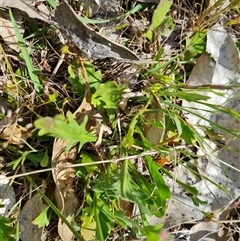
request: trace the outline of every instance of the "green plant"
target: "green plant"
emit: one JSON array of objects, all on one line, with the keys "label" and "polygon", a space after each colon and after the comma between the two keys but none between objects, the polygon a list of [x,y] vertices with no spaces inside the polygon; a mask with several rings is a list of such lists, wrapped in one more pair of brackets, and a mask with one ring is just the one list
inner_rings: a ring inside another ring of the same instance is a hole
[{"label": "green plant", "polygon": [[[142,40],[142,51],[150,52],[154,60],[129,63],[114,63],[109,80],[103,79],[105,70],[88,60],[83,60],[78,51],[72,44],[64,45],[55,39],[56,28],[45,22],[41,28],[35,19],[25,18],[28,27],[24,37],[20,34],[13,12],[8,11],[21,52],[16,54],[14,62],[1,44],[0,48],[4,63],[1,71],[6,71],[5,76],[12,76],[12,83],[3,87],[3,92],[8,95],[1,97],[1,102],[6,102],[13,110],[12,116],[2,112],[0,124],[4,158],[3,167],[15,172],[20,170],[27,173],[12,173],[12,178],[27,176],[24,189],[28,190],[28,184],[32,185],[48,205],[32,223],[40,227],[48,226],[55,219],[59,219],[78,240],[106,240],[111,236],[128,234],[130,238],[139,239],[145,237],[150,241],[171,239],[163,224],[171,199],[175,197],[175,188],[180,190],[180,195],[187,197],[192,201],[185,206],[193,205],[205,216],[212,219],[212,214],[202,211],[201,207],[208,204],[199,187],[190,183],[189,179],[205,182],[227,195],[232,195],[227,185],[209,175],[204,173],[204,168],[200,168],[201,156],[197,151],[190,151],[193,147],[201,151],[210,150],[215,154],[218,150],[214,149],[213,144],[239,155],[239,150],[229,146],[224,137],[239,139],[239,130],[222,125],[212,118],[217,113],[234,119],[233,123],[238,123],[240,119],[238,111],[231,107],[210,102],[213,96],[224,97],[224,89],[232,91],[237,85],[188,84],[185,80],[192,74],[192,69],[207,49],[209,28],[219,20],[222,14],[227,15],[226,27],[238,23],[238,19],[233,19],[234,14],[239,14],[239,1],[232,1],[225,6],[223,0],[216,1],[212,6],[196,8],[191,5],[192,16],[189,12],[189,28],[183,29],[181,34],[177,38],[177,47],[173,47],[171,38],[179,24],[181,17],[177,18],[173,13],[190,6],[176,7],[175,1],[163,0],[156,5],[138,2],[133,8],[111,19],[96,20],[80,17],[83,22],[92,24],[105,23],[131,16],[130,20],[147,18],[150,22],[148,29],[143,29],[133,38],[126,41],[135,50]],[[15,240],[17,228],[13,228],[14,219],[0,216],[0,240]],[[66,205],[59,206],[59,200],[64,200],[64,188],[79,201],[78,210],[74,212],[70,218],[63,215]],[[19,139],[24,140],[17,146],[11,143],[11,136],[18,136],[17,130],[26,130],[23,124],[17,124],[22,127],[17,129],[14,125],[18,122],[19,117],[23,117],[24,121],[30,121],[35,125],[29,131],[33,135],[28,139],[24,139],[21,133]],[[130,65],[138,73],[137,84],[131,84],[131,79],[121,79],[124,74],[114,77],[114,67],[119,72],[128,71]],[[47,184],[46,191],[40,188],[41,175],[36,175],[43,172],[43,178],[54,184],[55,192],[59,191],[58,197]],[[113,28],[127,36],[128,22]],[[48,7],[56,9],[58,3],[53,0],[47,0]],[[193,125],[188,118],[189,114],[201,120]],[[151,219],[153,215],[160,220],[158,225],[151,225]],[[228,170],[221,159],[225,177],[229,176]],[[230,98],[229,103],[240,97],[237,93]],[[11,127],[8,135],[4,132],[6,126]],[[213,162],[216,172],[220,173],[220,168]],[[184,170],[183,175],[178,177],[178,170]],[[47,51],[47,57],[43,59],[42,52]],[[166,51],[165,42],[172,47]],[[54,73],[49,74],[48,69],[54,69]],[[120,105],[121,101],[125,101],[126,107]],[[188,107],[182,103],[197,105]],[[17,180],[15,186],[24,182]],[[18,98],[13,94],[16,88]],[[210,57],[212,61],[215,57],[212,53]],[[35,175],[31,178],[28,171]],[[46,63],[46,69],[40,67]],[[20,111],[13,112],[20,106]],[[55,147],[56,142],[62,143]],[[122,82],[129,84],[121,86]],[[60,152],[53,156],[60,148]],[[49,212],[54,213],[51,218]],[[31,41],[27,46],[26,41]]]},{"label": "green plant", "polygon": [[0,232],[0,236],[1,240],[6,241],[13,241],[17,240],[15,239],[16,235],[16,229],[11,225],[13,224],[15,220],[13,219],[5,218],[5,217],[0,215],[0,225],[1,227]]}]

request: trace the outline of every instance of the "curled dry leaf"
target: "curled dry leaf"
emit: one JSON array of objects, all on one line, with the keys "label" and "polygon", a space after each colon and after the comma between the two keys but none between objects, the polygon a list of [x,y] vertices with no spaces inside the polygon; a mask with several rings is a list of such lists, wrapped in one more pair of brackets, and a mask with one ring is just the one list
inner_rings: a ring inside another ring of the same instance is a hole
[{"label": "curled dry leaf", "polygon": [[102,35],[96,32],[81,21],[73,10],[65,0],[60,4],[55,12],[55,19],[58,24],[60,28],[64,33],[66,35],[72,40],[82,53],[83,53],[90,58],[97,58],[102,59],[107,58],[111,58],[128,61],[133,60],[140,60],[135,54],[125,47],[115,43],[102,36]]},{"label": "curled dry leaf", "polygon": [[23,127],[16,123],[15,123],[11,125],[3,129],[3,130],[0,134],[0,138],[1,138],[8,141],[8,143],[15,145],[19,145],[23,143],[31,136],[31,132],[25,127]]},{"label": "curled dry leaf", "polygon": [[120,198],[120,206],[122,210],[123,210],[127,217],[131,218],[133,216],[134,206],[135,205],[134,203]]},{"label": "curled dry leaf", "polygon": [[154,123],[158,124],[163,122],[164,120],[164,116],[162,111],[161,110],[161,106],[158,99],[155,95],[153,95],[153,99],[150,107],[156,111],[145,115],[145,119],[151,123],[151,124],[148,124],[144,125],[143,130],[145,137],[151,144],[156,145],[160,142],[163,136],[164,130],[163,132],[163,128],[155,127],[157,126],[152,125],[152,123]]},{"label": "curled dry leaf", "polygon": [[[21,1],[22,0],[16,0],[12,1],[6,0],[1,0],[0,6],[2,7],[6,7],[15,8],[20,10],[28,14],[28,16],[32,18],[36,18],[46,22],[49,22],[49,12],[46,8],[46,7],[40,9],[30,5],[30,3]],[[42,5],[45,6],[42,3],[40,6]]]},{"label": "curled dry leaf", "polygon": [[[75,193],[74,186],[74,182],[76,174],[76,170],[73,168],[68,168],[64,169],[57,169],[53,170],[53,177],[56,184],[55,197],[57,204],[58,209],[59,209],[69,222],[71,222],[73,216],[78,209],[80,205]],[[75,160],[77,152],[77,148],[73,147],[66,155],[64,151],[66,147],[66,141],[59,139],[55,139],[53,148],[52,161],[52,167],[65,166],[70,166]],[[58,227],[58,232],[63,241],[68,241],[72,240],[73,236],[72,232],[70,230],[64,222],[59,218]]]},{"label": "curled dry leaf", "polygon": [[6,116],[0,121],[0,138],[1,138],[8,141],[8,143],[16,145],[20,145],[21,144],[25,141],[31,136],[31,132],[25,127],[19,125],[17,122],[18,117],[17,114],[12,114],[12,110],[8,110],[8,112]]}]

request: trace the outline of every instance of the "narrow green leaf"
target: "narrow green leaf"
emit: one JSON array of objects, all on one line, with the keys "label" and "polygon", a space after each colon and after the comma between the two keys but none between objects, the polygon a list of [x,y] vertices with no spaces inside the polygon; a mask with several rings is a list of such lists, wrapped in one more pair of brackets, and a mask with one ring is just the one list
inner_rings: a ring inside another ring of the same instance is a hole
[{"label": "narrow green leaf", "polygon": [[183,120],[179,117],[179,119],[177,120],[179,120],[182,132],[180,136],[186,141],[186,143],[190,144],[194,144],[195,143],[197,139],[197,135],[196,135],[197,133],[192,129],[193,128],[188,125],[190,124],[188,124]]},{"label": "narrow green leaf", "polygon": [[22,155],[18,158],[8,163],[7,166],[9,166],[13,165],[13,169],[14,171],[21,162],[22,166],[23,164],[24,163],[26,159],[28,154],[32,153],[34,151],[25,151],[23,152],[21,151],[18,153]]},{"label": "narrow green leaf", "polygon": [[203,201],[196,196],[195,195],[191,195],[190,197],[192,200],[195,206],[204,205],[208,204],[208,201]]},{"label": "narrow green leaf", "polygon": [[171,193],[168,186],[166,185],[164,180],[162,176],[159,172],[160,167],[155,163],[153,162],[151,157],[149,156],[147,156],[146,159],[148,167],[150,174],[159,190],[161,190],[161,204],[164,208],[165,207],[168,199],[170,198],[171,194]]},{"label": "narrow green leaf", "polygon": [[154,31],[157,27],[159,27],[166,16],[166,15],[169,11],[173,3],[173,1],[171,0],[161,0],[158,5],[155,11],[154,12],[151,25],[150,26],[150,30]]},{"label": "narrow green leaf", "polygon": [[20,32],[17,25],[13,15],[11,9],[9,9],[9,13],[10,17],[13,27],[14,31],[20,47],[23,57],[24,60],[26,64],[30,78],[34,85],[36,92],[41,92],[39,91],[43,88],[42,87],[39,80],[37,75],[35,74],[36,70],[35,70],[30,57],[28,53],[27,49],[24,43],[24,41]]},{"label": "narrow green leaf", "polygon": [[207,100],[211,97],[205,95],[199,94],[195,93],[197,92],[190,91],[192,92],[183,91],[169,92],[165,91],[161,94],[163,95],[172,96],[180,97],[178,98],[184,99],[190,102],[195,101],[203,100]]},{"label": "narrow green leaf", "polygon": [[[194,187],[192,187],[184,183],[178,179],[176,179],[176,182],[180,185],[191,195],[195,195],[195,196],[199,194],[198,190]],[[173,179],[173,175],[166,169],[162,167],[161,170],[161,171],[169,177]]]},{"label": "narrow green leaf", "polygon": [[97,236],[96,238],[101,241],[104,241],[104,236],[102,231],[101,224],[99,217],[99,210],[97,206],[97,198],[98,200],[97,195],[99,195],[95,192],[94,191],[93,204],[93,208],[95,216],[93,217],[95,217],[96,225],[96,236]]},{"label": "narrow green leaf", "polygon": [[139,117],[140,113],[139,113],[135,115],[132,120],[129,126],[129,127],[128,131],[126,135],[123,139],[122,143],[123,147],[128,148],[129,148],[134,144],[134,140],[133,136],[136,124],[137,124]]},{"label": "narrow green leaf", "polygon": [[119,224],[124,228],[127,229],[125,228],[130,227],[130,229],[133,225],[131,221],[127,219],[126,215],[125,215],[124,211],[120,210],[119,210],[114,213],[114,217]]},{"label": "narrow green leaf", "polygon": [[177,129],[179,135],[181,136],[183,132],[181,121],[177,115],[175,114],[173,114],[173,118],[175,122]]},{"label": "narrow green leaf", "polygon": [[160,218],[164,216],[166,205],[163,206],[162,190],[159,190],[154,182],[152,183],[149,182],[149,178],[144,177],[141,173],[138,172],[134,166],[134,165],[131,164],[131,172],[133,176],[134,179],[137,180],[137,184],[139,188],[140,192],[146,194],[146,198],[142,198],[141,200],[143,204],[144,205],[148,207],[148,209],[153,213],[150,215],[154,215]]},{"label": "narrow green leaf", "polygon": [[41,159],[40,164],[42,167],[46,167],[48,164],[50,160],[49,156],[48,155],[48,151],[46,150],[43,158]]},{"label": "narrow green leaf", "polygon": [[149,29],[148,30],[145,34],[146,37],[152,42],[153,42],[154,34],[154,30],[158,28],[162,23],[166,15],[169,11],[173,2],[172,0],[161,0],[158,5],[155,11],[154,12],[152,19],[152,22]]},{"label": "narrow green leaf", "polygon": [[78,241],[85,241],[82,237],[67,220],[61,212],[51,201],[39,188],[30,176],[27,176],[28,181],[30,182],[39,194],[52,209],[57,215],[58,217],[62,219],[62,220],[72,232],[74,234]]},{"label": "narrow green leaf", "polygon": [[132,192],[132,186],[130,182],[130,176],[128,172],[128,160],[125,160],[123,163],[123,167],[121,171],[120,177],[121,183],[121,194],[123,198],[127,198],[129,193],[130,195]]},{"label": "narrow green leaf", "polygon": [[51,5],[55,10],[58,5],[58,1],[57,3],[55,0],[46,0],[46,2],[50,5]]},{"label": "narrow green leaf", "polygon": [[153,67],[154,68],[152,68],[145,73],[144,76],[149,76],[149,75],[157,73],[159,70],[163,69],[174,62],[178,57],[177,55],[172,57],[167,61],[166,61],[163,63],[159,64],[155,66],[154,64]]}]

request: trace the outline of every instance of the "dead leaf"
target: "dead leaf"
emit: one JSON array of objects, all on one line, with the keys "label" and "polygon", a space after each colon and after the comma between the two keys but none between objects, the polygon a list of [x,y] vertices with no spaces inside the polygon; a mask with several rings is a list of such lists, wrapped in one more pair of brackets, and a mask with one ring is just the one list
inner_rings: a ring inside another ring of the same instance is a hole
[{"label": "dead leaf", "polygon": [[196,224],[190,229],[189,233],[191,240],[212,241],[218,240],[221,241],[228,241],[230,237],[229,238],[228,232],[229,234],[229,228],[225,227],[224,226],[224,221],[228,220],[229,215],[233,209],[235,209],[240,203],[240,196],[239,196],[232,200],[226,205],[218,210],[214,211],[214,218],[210,221],[203,221]]},{"label": "dead leaf", "polygon": [[48,62],[48,59],[44,57],[41,59],[41,61],[40,65],[43,70],[45,70],[45,71],[50,73],[51,71],[51,67]]},{"label": "dead leaf", "polygon": [[[240,146],[240,139],[235,139],[226,147],[221,148],[219,151],[211,151],[210,155],[206,150],[202,155],[203,157],[193,161],[190,161],[184,165],[178,165],[172,172],[174,179],[164,176],[164,180],[171,190],[172,196],[168,203],[165,216],[161,219],[154,216],[148,217],[148,221],[153,225],[164,223],[164,227],[170,227],[184,223],[184,222],[193,223],[193,221],[198,221],[204,218],[202,211],[205,212],[214,213],[216,218],[220,210],[226,209],[222,207],[232,201],[232,197],[239,197],[240,193],[239,170],[240,170],[239,151],[234,152],[231,150],[237,150]],[[193,204],[192,200],[185,192],[184,188],[177,183],[175,179],[180,179],[184,183],[192,187],[195,187],[199,192],[198,198],[203,201],[207,201],[207,203],[197,207]],[[192,165],[196,165],[194,163],[198,164],[197,168],[199,175],[199,177],[195,175],[191,172]],[[231,193],[220,189],[217,185],[213,183],[214,182],[220,184]],[[212,181],[211,183],[200,176],[208,177]],[[219,163],[219,160],[224,160],[224,162]],[[231,166],[224,165],[225,162]],[[224,216],[220,218],[224,221]],[[199,239],[191,239],[195,241]]]},{"label": "dead leaf", "polygon": [[[235,76],[237,75],[235,74],[240,72],[240,67],[239,54],[235,44],[232,38],[223,27],[217,24],[208,30],[206,51],[211,55],[217,64],[218,65],[220,65],[223,69],[218,72],[215,71],[215,75],[213,77],[212,82],[216,83],[222,83],[220,84],[228,83],[228,79],[233,79],[240,76]],[[219,75],[223,78],[221,79],[217,79]]]},{"label": "dead leaf", "polygon": [[[123,110],[125,110],[126,107],[130,98],[136,97],[140,97],[143,96],[143,93],[139,92],[133,92],[128,88],[126,89],[125,90],[126,93],[122,95],[122,99],[119,104],[119,107]],[[127,78],[126,78],[127,80],[129,79]]]},{"label": "dead leaf", "polygon": [[[24,2],[20,0],[8,1],[10,0],[1,0],[0,6],[2,7],[6,7],[15,8],[20,10],[28,14],[28,16],[32,18],[36,18],[46,22],[49,23],[49,18],[50,14],[46,7],[36,8],[35,7],[30,5],[30,3]],[[45,6],[42,3],[40,6],[42,5]]]},{"label": "dead leaf", "polygon": [[47,206],[47,205],[43,203],[41,196],[39,194],[35,194],[32,198],[28,200],[21,211],[19,218],[19,222],[20,232],[19,236],[21,240],[28,241],[37,241],[42,240],[42,236],[43,230],[44,227],[40,228],[32,223],[35,218],[39,216],[39,215]]},{"label": "dead leaf", "polygon": [[134,205],[137,205],[135,204],[134,203],[120,198],[120,208],[123,210],[127,217],[131,218],[133,215]]},{"label": "dead leaf", "polygon": [[[220,8],[219,5],[219,4],[218,0],[205,0],[204,3],[205,9],[208,8],[212,8],[214,7],[214,3],[215,4],[218,2],[217,6],[218,4],[219,9],[217,10],[221,10],[227,7],[230,2],[227,0],[226,0],[221,3],[220,1],[221,6],[220,4]],[[216,8],[215,6],[214,11]]]},{"label": "dead leaf", "polygon": [[[14,115],[10,109],[7,112],[6,116],[0,121],[0,138],[9,141],[7,142],[15,145],[19,145],[23,143],[31,136],[31,132],[25,127],[22,126],[17,123],[18,116],[17,114],[18,110],[17,112],[16,110]],[[4,107],[2,111],[5,113],[5,110]]]},{"label": "dead leaf", "polygon": [[69,37],[75,44],[79,49],[83,53],[90,58],[104,59],[105,58],[112,58],[122,60],[140,60],[135,54],[125,47],[115,43],[109,40],[93,30],[81,21],[73,10],[65,0],[63,0],[55,12],[55,19],[63,33]]},{"label": "dead leaf", "polygon": [[217,217],[214,220],[222,221],[227,220],[229,219],[230,215],[231,212],[236,208],[240,206],[240,195],[238,195],[238,196],[234,198],[235,199],[229,201],[229,203],[228,203],[223,207],[215,211],[214,212],[214,217]]},{"label": "dead leaf", "polygon": [[8,141],[8,143],[15,145],[19,145],[23,143],[31,136],[31,132],[25,127],[18,125],[20,124],[15,123],[5,128],[4,129],[0,134],[0,138],[1,138]]},{"label": "dead leaf", "polygon": [[229,237],[227,237],[227,230],[223,227],[221,228],[219,224],[217,222],[211,221],[207,221],[209,222],[203,221],[205,222],[200,222],[193,226],[190,230],[189,234],[191,238],[191,240],[211,241],[222,240],[220,241],[225,241],[229,240]]},{"label": "dead leaf", "polygon": [[[188,80],[187,84],[191,86],[204,85],[219,85],[231,87],[240,83],[240,61],[238,51],[234,42],[231,37],[224,28],[218,25],[216,25],[208,30],[206,51],[209,52],[203,54],[197,61]],[[188,108],[193,112],[205,118],[200,118],[193,114],[186,114],[188,122],[194,126],[198,125],[216,129],[208,120],[220,125],[226,129],[238,131],[240,123],[233,115],[219,111],[217,111],[206,105],[192,102],[183,101],[183,106]],[[235,110],[236,112],[240,112],[239,95],[239,90],[235,87],[223,90],[217,90],[218,94],[213,91],[199,91],[196,93],[208,96],[211,98],[205,103],[209,104],[213,104]],[[234,137],[229,133],[225,131],[220,132],[226,140],[228,144]],[[214,58],[210,59],[209,53]]]},{"label": "dead leaf", "polygon": [[[74,163],[77,155],[77,150],[76,146],[71,149],[66,155],[65,153],[66,145],[66,141],[58,139],[55,139],[53,147],[52,162],[52,167],[56,168],[53,171],[53,177],[56,184],[55,195],[56,202],[58,207],[69,222],[71,222],[72,218],[80,206],[80,204],[75,194],[74,185],[76,174],[75,168],[57,169],[58,167],[69,166]],[[86,87],[85,96],[79,108],[75,111],[73,115],[76,119],[78,123],[81,123],[86,115],[88,115],[90,123],[89,128],[93,125],[94,127],[97,121],[93,121],[95,111],[93,111],[91,104],[86,100],[89,99],[90,91],[89,87]],[[61,219],[60,219],[58,223],[58,232],[63,241],[68,241],[72,240],[73,236],[71,231]]]},{"label": "dead leaf", "polygon": [[[143,132],[145,137],[150,143],[154,145],[158,145],[160,142],[163,136],[164,130],[163,132],[163,128],[159,128],[150,124],[145,124],[143,127]],[[153,98],[150,108],[155,110],[155,112],[154,113],[150,113],[145,115],[145,119],[150,122],[157,123],[155,124],[160,123],[164,121],[164,116],[162,111],[161,110],[161,106],[158,99],[154,94],[153,97]]]},{"label": "dead leaf", "polygon": [[155,159],[154,158],[154,162],[161,166],[172,165],[173,163],[173,161],[169,158],[167,158],[163,156],[159,157]]},{"label": "dead leaf", "polygon": [[[75,193],[74,187],[74,183],[76,174],[76,170],[73,168],[67,168],[65,169],[54,169],[52,173],[53,173],[53,177],[56,184],[55,197],[57,204],[58,209],[59,209],[70,223],[74,215],[78,209],[80,205]],[[52,160],[52,168],[56,168],[59,166],[63,167],[64,166],[69,166],[74,163],[76,156],[78,148],[74,147],[65,155],[66,141],[59,139],[55,139],[53,147]],[[63,241],[68,241],[72,240],[73,236],[71,231],[63,221],[59,218],[58,227],[58,232]]]}]

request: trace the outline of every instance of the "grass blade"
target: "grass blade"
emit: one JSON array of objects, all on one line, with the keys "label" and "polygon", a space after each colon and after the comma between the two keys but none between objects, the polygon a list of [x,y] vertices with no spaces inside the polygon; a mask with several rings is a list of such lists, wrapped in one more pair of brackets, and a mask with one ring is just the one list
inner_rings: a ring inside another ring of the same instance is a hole
[{"label": "grass blade", "polygon": [[34,85],[36,92],[41,92],[39,91],[43,88],[42,87],[39,80],[37,75],[35,73],[36,70],[35,70],[33,65],[31,61],[31,59],[29,55],[25,44],[17,25],[14,17],[10,8],[9,12],[10,18],[13,25],[13,28],[17,39],[23,56],[23,58],[26,64],[28,70],[29,76]]}]

